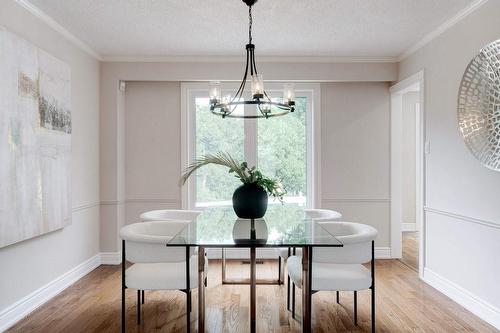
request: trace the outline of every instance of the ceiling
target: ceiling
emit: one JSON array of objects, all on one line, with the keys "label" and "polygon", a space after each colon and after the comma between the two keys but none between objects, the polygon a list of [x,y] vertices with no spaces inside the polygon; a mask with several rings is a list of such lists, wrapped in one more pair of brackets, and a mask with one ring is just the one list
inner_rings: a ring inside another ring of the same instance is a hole
[{"label": "ceiling", "polygon": [[[253,38],[258,56],[286,56],[367,57],[396,58],[448,20],[473,4],[473,0],[260,0],[253,8]],[[33,5],[50,17],[104,58],[117,57],[213,56],[238,56],[244,54],[244,47],[248,39],[248,7],[239,0],[27,0]]]}]

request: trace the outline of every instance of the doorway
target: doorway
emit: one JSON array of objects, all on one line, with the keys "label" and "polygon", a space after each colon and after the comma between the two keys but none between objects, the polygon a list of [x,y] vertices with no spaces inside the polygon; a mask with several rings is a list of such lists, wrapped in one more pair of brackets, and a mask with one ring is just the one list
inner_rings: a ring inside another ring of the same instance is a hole
[{"label": "doorway", "polygon": [[426,146],[425,142],[423,101],[424,95],[424,75],[422,71],[391,87],[391,221],[391,257],[400,259],[404,264],[418,272],[422,276],[425,258],[424,247],[425,234],[424,211],[424,170],[425,164],[424,154]]}]

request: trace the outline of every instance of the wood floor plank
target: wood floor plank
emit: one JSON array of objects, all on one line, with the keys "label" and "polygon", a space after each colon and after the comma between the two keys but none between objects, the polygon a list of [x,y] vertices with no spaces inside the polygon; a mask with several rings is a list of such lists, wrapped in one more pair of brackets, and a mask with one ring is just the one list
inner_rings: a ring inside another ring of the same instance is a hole
[{"label": "wood floor plank", "polygon": [[418,261],[419,249],[418,238],[419,232],[402,232],[402,257],[400,260],[418,272],[418,268],[419,264]]},{"label": "wood floor plank", "polygon": [[[380,260],[376,262],[377,292],[377,332],[470,332],[493,333],[498,331],[420,280],[414,270],[397,260]],[[77,333],[82,332],[120,332],[120,266],[100,266],[11,328],[7,332]],[[232,332],[243,333],[249,331],[249,286],[235,285],[221,285],[220,261],[210,261],[208,287],[206,291],[207,305],[206,312],[207,332]],[[136,290],[127,290],[127,305],[126,309],[127,333],[154,333],[186,332],[186,295],[179,291],[146,291],[145,303],[142,307],[142,321],[140,325],[136,325]],[[370,332],[370,291],[360,291],[358,295],[358,328],[353,323],[353,292],[341,292],[340,305],[335,303],[335,294],[331,292],[320,292],[313,295],[313,332]],[[296,320],[292,319],[291,313],[286,310],[286,286],[257,286],[257,332],[300,333],[301,296],[297,288]],[[244,278],[249,276],[249,265],[236,261],[228,261],[228,278]],[[277,278],[277,261],[265,261],[257,270],[259,278]],[[197,304],[197,292],[193,292],[192,329],[196,332]]]}]

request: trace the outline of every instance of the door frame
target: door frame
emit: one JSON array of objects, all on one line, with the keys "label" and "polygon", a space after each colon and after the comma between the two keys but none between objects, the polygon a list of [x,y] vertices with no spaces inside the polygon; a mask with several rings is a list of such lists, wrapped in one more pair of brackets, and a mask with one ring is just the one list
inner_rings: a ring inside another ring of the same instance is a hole
[{"label": "door frame", "polygon": [[425,197],[425,154],[428,146],[425,135],[425,87],[424,82],[425,76],[424,69],[412,75],[390,87],[391,101],[391,216],[391,258],[402,258],[402,162],[401,164],[402,154],[401,139],[403,130],[402,115],[403,108],[402,101],[402,97],[404,93],[414,90],[418,85],[420,95],[419,106],[416,117],[416,188],[416,224],[419,231],[419,265],[418,270],[420,278],[423,278],[423,267],[425,267],[425,215],[424,211]]}]

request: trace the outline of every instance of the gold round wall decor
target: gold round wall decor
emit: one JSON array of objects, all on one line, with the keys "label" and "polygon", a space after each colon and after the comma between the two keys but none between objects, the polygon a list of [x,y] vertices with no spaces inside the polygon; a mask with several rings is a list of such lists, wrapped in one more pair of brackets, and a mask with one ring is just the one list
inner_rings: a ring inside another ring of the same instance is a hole
[{"label": "gold round wall decor", "polygon": [[496,171],[500,171],[500,39],[487,45],[471,60],[464,73],[461,82],[458,95],[458,115],[459,127],[466,145],[474,156],[485,166]]}]

